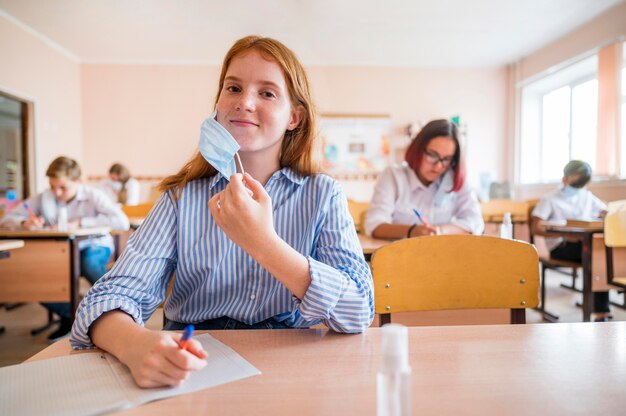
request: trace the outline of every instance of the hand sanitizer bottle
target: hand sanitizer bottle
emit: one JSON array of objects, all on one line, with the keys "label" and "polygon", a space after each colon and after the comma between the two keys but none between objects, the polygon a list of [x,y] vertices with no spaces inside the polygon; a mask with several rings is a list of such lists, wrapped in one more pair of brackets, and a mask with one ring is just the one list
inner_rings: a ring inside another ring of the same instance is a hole
[{"label": "hand sanitizer bottle", "polygon": [[67,232],[68,230],[68,211],[66,206],[63,205],[58,207],[57,218],[57,230],[63,232]]},{"label": "hand sanitizer bottle", "polygon": [[503,238],[508,239],[512,239],[512,226],[511,213],[509,212],[505,212],[503,217],[503,221],[500,228],[500,237]]},{"label": "hand sanitizer bottle", "polygon": [[397,324],[388,324],[381,329],[382,335],[382,361],[377,376],[377,416],[407,416],[411,414],[411,370],[408,360],[408,331],[405,326]]}]

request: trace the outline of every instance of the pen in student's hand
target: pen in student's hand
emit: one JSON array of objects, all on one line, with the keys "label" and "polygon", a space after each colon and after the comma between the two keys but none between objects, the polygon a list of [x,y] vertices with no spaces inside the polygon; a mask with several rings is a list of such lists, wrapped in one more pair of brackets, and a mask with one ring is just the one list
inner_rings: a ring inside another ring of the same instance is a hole
[{"label": "pen in student's hand", "polygon": [[423,219],[418,210],[414,208],[413,211],[424,226],[429,227],[429,224]]},{"label": "pen in student's hand", "polygon": [[184,330],[183,334],[179,343],[179,347],[184,350],[188,350],[189,342],[193,334],[194,329],[194,325],[190,324],[184,329]]},{"label": "pen in student's hand", "polygon": [[30,207],[28,203],[27,202],[23,202],[23,204],[22,204],[24,208],[32,219],[37,219],[38,217]]}]

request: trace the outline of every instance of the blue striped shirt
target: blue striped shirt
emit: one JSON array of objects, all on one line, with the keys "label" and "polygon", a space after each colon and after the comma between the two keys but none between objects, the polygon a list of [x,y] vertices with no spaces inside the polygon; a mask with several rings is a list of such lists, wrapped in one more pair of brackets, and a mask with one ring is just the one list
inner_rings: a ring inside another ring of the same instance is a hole
[{"label": "blue striped shirt", "polygon": [[132,235],[123,253],[112,269],[95,284],[78,308],[70,342],[74,348],[93,347],[87,332],[92,322],[105,312],[116,309],[126,312],[139,324],[143,324],[163,301],[175,271],[172,291],[165,302],[165,315],[171,320],[183,323],[195,323],[226,316],[251,325],[272,317],[290,327],[308,327],[322,322],[335,331],[351,333],[362,331],[372,323],[374,312],[373,287],[370,269],[364,259],[344,193],[336,181],[325,175],[301,176],[286,168],[274,173],[265,186],[273,204],[275,229],[279,236],[308,259],[311,283],[303,299],[298,299],[243,250],[232,242],[215,222],[208,207],[209,198],[225,189],[227,182],[220,174],[188,183],[177,201],[170,192],[163,194],[140,228]]}]

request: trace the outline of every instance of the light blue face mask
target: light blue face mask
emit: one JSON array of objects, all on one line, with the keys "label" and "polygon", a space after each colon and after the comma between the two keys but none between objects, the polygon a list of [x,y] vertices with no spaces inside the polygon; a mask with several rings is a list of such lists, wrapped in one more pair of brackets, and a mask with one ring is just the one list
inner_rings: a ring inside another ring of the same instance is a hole
[{"label": "light blue face mask", "polygon": [[563,194],[567,197],[572,197],[578,195],[582,188],[576,188],[572,186],[568,185],[565,185],[562,190]]},{"label": "light blue face mask", "polygon": [[222,176],[229,180],[231,175],[237,172],[234,157],[236,154],[242,174],[244,172],[243,167],[237,153],[240,147],[230,133],[220,124],[216,120],[217,111],[215,111],[202,123],[198,147],[200,152],[207,162],[211,164]]}]

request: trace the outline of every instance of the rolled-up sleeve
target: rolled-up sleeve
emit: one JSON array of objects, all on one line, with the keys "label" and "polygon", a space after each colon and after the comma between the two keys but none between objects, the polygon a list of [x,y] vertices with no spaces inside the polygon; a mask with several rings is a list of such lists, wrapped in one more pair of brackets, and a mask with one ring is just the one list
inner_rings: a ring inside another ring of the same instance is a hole
[{"label": "rolled-up sleeve", "polygon": [[107,274],[98,280],[81,303],[76,313],[76,319],[73,326],[70,341],[73,348],[78,349],[93,348],[94,346],[88,334],[90,325],[104,313],[118,309],[125,312],[141,325],[148,319],[164,299],[177,262],[177,209],[171,193],[165,193],[160,198],[142,225],[131,237],[121,257]]},{"label": "rolled-up sleeve", "polygon": [[331,329],[338,332],[355,333],[364,331],[372,322],[374,315],[373,283],[370,269],[365,261],[348,209],[346,197],[336,184],[328,208],[319,225],[321,229],[313,255],[308,257],[311,283],[298,307],[303,318],[312,321],[320,319]]}]

